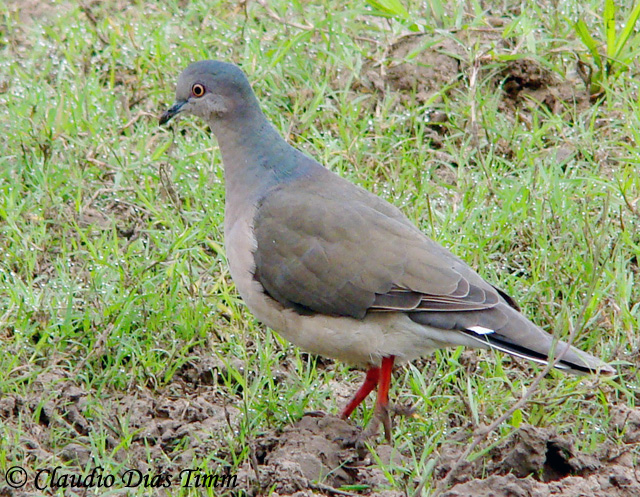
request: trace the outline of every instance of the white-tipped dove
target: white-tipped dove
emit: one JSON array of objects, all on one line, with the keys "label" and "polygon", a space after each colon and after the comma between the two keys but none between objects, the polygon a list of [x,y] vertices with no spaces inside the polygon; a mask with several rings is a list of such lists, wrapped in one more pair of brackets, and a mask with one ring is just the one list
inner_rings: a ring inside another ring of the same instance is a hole
[{"label": "white-tipped dove", "polygon": [[554,367],[568,372],[613,374],[615,370],[595,357],[557,340],[524,317],[512,298],[485,281],[464,262],[420,232],[400,210],[379,197],[343,179],[288,144],[268,122],[244,73],[235,65],[219,61],[202,61],[191,64],[178,78],[175,104],[159,118],[162,125],[181,112],[198,116],[208,124],[218,140],[224,166],[226,186],[225,243],[231,275],[244,301],[258,319],[306,351],[368,368],[364,383],[341,413],[346,419],[374,388],[378,388],[373,433],[381,421],[389,440],[388,392],[394,363],[405,363],[444,346],[488,347],[544,364],[552,353],[560,357]]}]

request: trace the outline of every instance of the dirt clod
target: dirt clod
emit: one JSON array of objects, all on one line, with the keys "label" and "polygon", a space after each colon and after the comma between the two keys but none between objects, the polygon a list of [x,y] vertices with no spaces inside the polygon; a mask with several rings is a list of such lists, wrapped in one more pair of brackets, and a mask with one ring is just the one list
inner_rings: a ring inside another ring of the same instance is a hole
[{"label": "dirt clod", "polygon": [[[604,444],[593,456],[576,452],[572,439],[558,435],[554,430],[524,425],[511,437],[491,450],[488,457],[465,463],[454,480],[455,484],[443,495],[447,497],[458,497],[472,495],[482,497],[545,497],[549,496],[572,497],[631,497],[640,494],[640,482],[629,453],[619,454],[619,448]],[[439,479],[444,477],[463,449],[451,451],[436,470]],[[616,411],[631,411],[637,415],[637,411],[616,408],[613,425],[622,422],[622,426],[628,428],[630,424],[622,421],[623,414]]]},{"label": "dirt clod", "polygon": [[401,94],[415,93],[419,101],[427,101],[437,93],[455,83],[461,75],[461,61],[466,57],[460,45],[449,38],[434,40],[423,35],[404,36],[388,48],[388,57],[386,63],[377,63],[371,62],[363,67],[362,78],[360,82],[363,86],[379,92],[385,92],[388,88]]},{"label": "dirt clod", "polygon": [[[382,471],[372,463],[371,455],[360,458],[356,449],[352,447],[345,447],[344,441],[354,439],[361,433],[360,429],[334,415],[306,415],[296,423],[279,432],[269,433],[257,441],[255,454],[258,468],[243,467],[239,478],[247,488],[252,488],[250,495],[259,495],[267,488],[274,488],[278,495],[294,495],[303,490],[329,491],[347,485],[359,485],[383,490],[389,484]],[[398,466],[406,464],[405,458],[395,449],[386,445],[382,445],[378,447],[378,458]],[[386,491],[387,497],[401,496],[400,492]]]},{"label": "dirt clod", "polygon": [[636,409],[632,409],[623,405],[619,405],[613,410],[612,424],[615,429],[623,433],[623,441],[628,444],[640,442],[640,410]]}]

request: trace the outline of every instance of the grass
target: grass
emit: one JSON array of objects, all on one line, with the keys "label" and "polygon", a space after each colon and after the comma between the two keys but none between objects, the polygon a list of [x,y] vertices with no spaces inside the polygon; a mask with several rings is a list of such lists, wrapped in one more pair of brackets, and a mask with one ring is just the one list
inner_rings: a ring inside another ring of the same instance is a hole
[{"label": "grass", "polygon": [[[621,366],[622,380],[595,381],[552,374],[525,408],[499,428],[495,441],[507,437],[520,422],[552,427],[574,437],[580,450],[592,451],[608,437],[622,444],[607,428],[613,405],[635,406],[639,386],[638,365],[640,217],[640,114],[637,89],[638,62],[604,90],[606,98],[582,108],[567,104],[558,113],[534,104],[506,113],[499,83],[505,50],[466,46],[469,62],[486,53],[492,59],[473,86],[466,75],[439,97],[427,102],[411,90],[372,91],[360,84],[372,60],[393,67],[388,48],[404,31],[403,23],[367,15],[366,3],[323,1],[310,6],[302,3],[167,2],[77,4],[72,2],[7,2],[0,7],[0,123],[0,418],[0,471],[20,463],[32,471],[69,462],[81,467],[101,465],[111,472],[141,464],[162,469],[177,463],[192,437],[202,437],[190,466],[238,469],[249,460],[251,443],[263,432],[292,423],[308,410],[336,411],[345,399],[340,384],[356,387],[362,374],[345,366],[306,355],[257,323],[238,298],[226,267],[222,233],[224,188],[222,167],[215,142],[199,120],[185,119],[170,129],[159,129],[156,116],[171,103],[177,74],[192,60],[215,57],[242,63],[269,117],[288,139],[338,173],[399,205],[422,229],[479,270],[482,275],[517,298],[525,313],[545,328],[566,336],[572,326],[580,330],[575,344]],[[391,397],[414,404],[421,417],[396,420],[394,444],[410,461],[401,467],[379,461],[392,488],[410,490],[431,471],[438,454],[454,436],[491,422],[521,396],[536,368],[501,355],[454,350],[438,352],[397,372]],[[525,55],[569,79],[575,54],[584,50],[572,27],[578,16],[594,28],[599,4],[569,6],[567,12],[556,12],[548,2],[505,3],[490,12],[442,11],[441,4],[406,2],[408,13],[423,20],[438,11],[440,29],[486,26],[488,16],[506,18],[498,33]],[[159,449],[162,433],[144,424],[151,413],[131,400],[152,398],[155,407],[167,401],[168,422],[182,399],[226,407],[214,429],[178,434]],[[438,132],[424,117],[434,108],[448,117]],[[353,422],[364,423],[371,412],[358,409]],[[82,417],[68,409],[81,396]]]}]

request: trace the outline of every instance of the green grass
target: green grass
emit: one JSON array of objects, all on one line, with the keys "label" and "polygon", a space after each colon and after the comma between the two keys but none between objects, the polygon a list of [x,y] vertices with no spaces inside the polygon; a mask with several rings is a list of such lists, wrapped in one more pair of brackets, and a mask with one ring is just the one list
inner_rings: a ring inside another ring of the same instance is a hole
[{"label": "green grass", "polygon": [[[147,2],[90,4],[89,15],[73,2],[31,3],[8,1],[0,9],[0,373],[0,473],[19,463],[33,470],[65,463],[63,450],[73,443],[85,447],[92,459],[76,464],[101,465],[112,472],[144,462],[154,468],[174,465],[190,435],[175,438],[162,452],[139,422],[146,415],[121,402],[127,397],[192,398],[203,395],[227,406],[229,420],[196,432],[206,450],[193,454],[191,467],[224,466],[236,470],[249,459],[251,442],[268,429],[286,426],[311,410],[337,411],[343,399],[334,392],[337,383],[357,385],[362,373],[307,356],[258,324],[239,299],[227,270],[222,235],[224,188],[222,166],[215,143],[201,122],[188,118],[169,129],[158,128],[157,116],[171,104],[178,72],[194,59],[217,58],[239,62],[249,76],[268,116],[287,138],[333,170],[401,207],[422,229],[479,270],[482,275],[517,298],[526,314],[545,328],[566,336],[572,326],[580,330],[575,344],[621,366],[622,380],[596,382],[553,373],[512,423],[502,424],[492,441],[507,437],[520,420],[573,435],[580,450],[592,451],[608,437],[620,443],[607,428],[612,404],[635,405],[640,385],[638,374],[640,219],[640,115],[637,62],[604,90],[607,98],[581,109],[569,104],[556,113],[538,106],[518,114],[503,111],[499,76],[507,50],[487,50],[490,61],[473,89],[466,74],[438,99],[426,102],[410,91],[375,92],[358,84],[371,60],[392,66],[387,49],[405,30],[403,23],[367,15],[366,2],[341,3],[328,0],[315,4],[271,2],[271,14],[256,2]],[[492,422],[522,395],[537,368],[497,354],[441,351],[396,373],[392,398],[415,404],[420,418],[397,419],[393,443],[411,462],[403,468],[382,465],[393,489],[415,488],[452,436]],[[570,5],[564,13],[537,2],[504,3],[490,12],[455,9],[442,12],[440,3],[405,2],[412,21],[429,30],[431,12],[440,12],[439,28],[486,26],[485,17],[506,17],[500,33],[521,56],[529,56],[562,77],[572,78],[574,55],[584,49],[571,27],[579,15],[595,29],[599,3]],[[87,426],[68,413],[69,389],[78,389]],[[206,359],[213,362],[211,381],[183,379]],[[449,118],[437,133],[424,117],[435,108]],[[352,420],[363,424],[372,413],[359,409]],[[146,453],[131,451],[140,439],[149,440]],[[468,61],[484,52],[478,47],[467,47]],[[472,110],[477,114],[479,134],[473,137]]]}]

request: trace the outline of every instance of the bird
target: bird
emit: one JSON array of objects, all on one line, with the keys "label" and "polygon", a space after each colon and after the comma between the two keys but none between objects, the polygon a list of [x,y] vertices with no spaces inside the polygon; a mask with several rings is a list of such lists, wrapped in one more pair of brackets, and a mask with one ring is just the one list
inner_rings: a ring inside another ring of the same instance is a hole
[{"label": "bird", "polygon": [[389,390],[394,367],[415,360],[440,348],[461,346],[496,350],[545,365],[555,357],[556,369],[575,374],[615,374],[613,367],[594,356],[558,340],[525,317],[512,297],[488,282],[462,260],[419,230],[399,209],[382,198],[342,178],[284,140],[264,114],[247,76],[236,64],[217,60],[193,61],[178,77],[174,104],[159,117],[162,126],[179,114],[196,116],[204,120],[217,140],[224,168],[225,190],[224,240],[230,274],[243,301],[257,319],[305,351],[367,369],[364,381],[340,414],[345,419],[377,388],[374,412],[366,434],[375,435],[382,424],[387,441],[391,440]]}]

